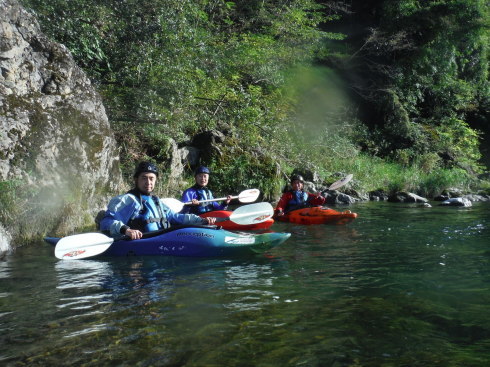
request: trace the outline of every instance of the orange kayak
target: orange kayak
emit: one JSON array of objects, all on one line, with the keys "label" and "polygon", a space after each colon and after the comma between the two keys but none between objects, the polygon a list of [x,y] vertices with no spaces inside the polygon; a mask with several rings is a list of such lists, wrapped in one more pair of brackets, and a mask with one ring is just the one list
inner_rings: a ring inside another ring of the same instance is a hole
[{"label": "orange kayak", "polygon": [[353,213],[349,210],[341,212],[325,207],[308,207],[291,211],[280,217],[276,217],[277,220],[287,222],[302,224],[346,224],[357,218],[357,213]]},{"label": "orange kayak", "polygon": [[[225,221],[217,223],[216,224],[227,230],[255,230],[266,229],[272,226],[274,219],[270,218],[265,221],[258,223],[249,224],[243,225],[245,224],[240,224],[230,221]],[[206,217],[227,218],[234,212],[230,211],[221,210],[219,211],[212,211],[204,213],[199,215],[201,217]]]}]

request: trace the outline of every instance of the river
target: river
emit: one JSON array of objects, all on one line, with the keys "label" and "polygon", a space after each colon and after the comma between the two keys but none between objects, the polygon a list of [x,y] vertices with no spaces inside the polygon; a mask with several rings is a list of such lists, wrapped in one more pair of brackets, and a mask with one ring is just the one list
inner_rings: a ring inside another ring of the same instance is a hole
[{"label": "river", "polygon": [[139,258],[63,261],[54,258],[52,247],[42,242],[20,248],[0,261],[0,366],[333,366],[337,367],[420,366],[490,366],[490,203],[476,203],[470,208],[439,207],[426,208],[412,205],[370,202],[349,207],[360,216],[352,223],[341,226],[328,225],[308,226],[275,223],[272,230],[292,232],[292,238],[267,254],[243,259]]}]

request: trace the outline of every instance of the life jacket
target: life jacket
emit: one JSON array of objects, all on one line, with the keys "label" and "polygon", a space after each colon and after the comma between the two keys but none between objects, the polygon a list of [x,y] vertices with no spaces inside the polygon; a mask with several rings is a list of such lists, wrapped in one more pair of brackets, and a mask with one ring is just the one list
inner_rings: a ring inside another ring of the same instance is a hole
[{"label": "life jacket", "polygon": [[291,190],[292,198],[287,204],[285,210],[287,212],[306,206],[308,198],[308,193],[303,191],[295,191]]},{"label": "life jacket", "polygon": [[128,191],[128,194],[132,194],[137,198],[140,203],[140,209],[137,216],[131,220],[128,224],[132,229],[137,229],[143,232],[147,232],[154,231],[161,229],[163,226],[162,222],[165,217],[159,204],[159,200],[157,196],[151,195],[144,195],[136,189]]},{"label": "life jacket", "polygon": [[[194,185],[193,187],[196,193],[198,201],[214,199],[212,193],[208,188],[199,186],[198,185]],[[211,211],[214,209],[213,204],[212,202],[208,202],[206,203],[202,203],[198,206],[192,206],[190,212],[197,215]]]}]

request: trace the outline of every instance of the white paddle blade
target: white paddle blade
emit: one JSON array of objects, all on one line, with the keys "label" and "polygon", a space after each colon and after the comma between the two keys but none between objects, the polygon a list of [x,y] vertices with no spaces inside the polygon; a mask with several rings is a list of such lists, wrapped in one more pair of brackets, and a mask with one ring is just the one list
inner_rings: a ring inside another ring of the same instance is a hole
[{"label": "white paddle blade", "polygon": [[59,259],[81,259],[95,256],[100,254],[107,250],[111,246],[114,241],[114,239],[99,233],[86,233],[84,234],[80,234],[64,237],[57,242],[55,249],[55,256]]},{"label": "white paddle blade", "polygon": [[173,198],[165,198],[160,200],[174,212],[178,213],[179,212],[182,210],[185,204],[178,200]]},{"label": "white paddle blade", "polygon": [[271,204],[266,202],[261,202],[263,203],[259,203],[242,206],[237,209],[230,215],[229,220],[237,224],[244,225],[248,225],[263,222],[273,217],[274,210]]},{"label": "white paddle blade", "polygon": [[250,203],[256,201],[260,193],[260,190],[256,189],[249,189],[243,191],[239,194],[238,199],[241,203]]},{"label": "white paddle blade", "polygon": [[349,182],[353,177],[353,174],[349,174],[344,178],[335,182],[329,186],[328,190],[334,190],[343,186]]}]

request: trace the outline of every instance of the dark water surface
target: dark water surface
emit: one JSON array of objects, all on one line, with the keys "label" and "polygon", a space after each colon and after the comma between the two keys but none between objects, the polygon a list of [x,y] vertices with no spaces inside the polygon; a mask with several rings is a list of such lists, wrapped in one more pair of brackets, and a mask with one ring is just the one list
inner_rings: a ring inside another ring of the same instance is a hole
[{"label": "dark water surface", "polygon": [[0,261],[0,366],[309,366],[490,366],[490,204],[475,204],[470,208],[424,208],[401,204],[365,203],[351,207],[360,217],[347,226],[305,226],[276,223],[271,229],[292,232],[292,238],[268,254],[244,259],[138,258],[66,261],[57,260],[50,245],[42,243],[20,249]]}]

